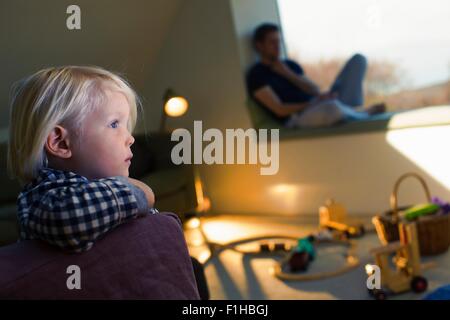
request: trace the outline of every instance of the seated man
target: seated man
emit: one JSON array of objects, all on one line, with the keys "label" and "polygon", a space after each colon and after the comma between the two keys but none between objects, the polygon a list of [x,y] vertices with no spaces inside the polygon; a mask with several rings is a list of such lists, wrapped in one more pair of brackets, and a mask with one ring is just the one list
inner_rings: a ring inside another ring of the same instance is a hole
[{"label": "seated man", "polygon": [[374,114],[385,112],[385,107],[383,103],[374,105],[364,110],[358,110],[363,104],[363,81],[367,64],[365,57],[359,54],[354,55],[346,64],[337,77],[329,92],[321,93],[317,85],[305,76],[302,67],[293,60],[280,60],[280,39],[279,28],[272,24],[263,24],[256,29],[253,38],[253,44],[260,57],[260,61],[251,67],[247,75],[247,87],[249,95],[261,105],[266,108],[287,127],[316,127],[329,126],[341,121],[366,119]]}]

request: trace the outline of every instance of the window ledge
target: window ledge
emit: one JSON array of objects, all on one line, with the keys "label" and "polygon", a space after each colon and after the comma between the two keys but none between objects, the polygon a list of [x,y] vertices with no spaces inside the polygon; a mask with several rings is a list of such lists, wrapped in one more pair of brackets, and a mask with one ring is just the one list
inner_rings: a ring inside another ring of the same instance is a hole
[{"label": "window ledge", "polygon": [[312,138],[339,135],[345,135],[372,132],[385,131],[421,127],[425,127],[445,125],[450,125],[450,105],[435,106],[399,112],[386,113],[374,116],[366,120],[352,121],[336,125],[332,127],[300,129],[292,129],[283,127],[272,119],[265,116],[261,116],[260,110],[260,106],[253,102],[249,102],[248,105],[251,117],[255,120],[260,120],[254,124],[256,129],[280,129],[280,139],[299,138]]}]

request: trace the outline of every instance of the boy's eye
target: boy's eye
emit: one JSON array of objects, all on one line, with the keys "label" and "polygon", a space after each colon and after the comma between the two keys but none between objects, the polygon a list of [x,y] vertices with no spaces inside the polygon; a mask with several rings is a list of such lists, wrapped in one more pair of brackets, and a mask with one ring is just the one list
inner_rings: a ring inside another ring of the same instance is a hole
[{"label": "boy's eye", "polygon": [[116,119],[115,121],[114,121],[109,125],[113,128],[117,128],[119,123]]}]

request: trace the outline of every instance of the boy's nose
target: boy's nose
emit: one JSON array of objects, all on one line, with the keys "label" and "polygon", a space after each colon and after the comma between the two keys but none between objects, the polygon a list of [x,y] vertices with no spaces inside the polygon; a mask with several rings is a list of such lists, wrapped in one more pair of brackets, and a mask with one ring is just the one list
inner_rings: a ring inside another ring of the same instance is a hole
[{"label": "boy's nose", "polygon": [[130,146],[134,144],[135,140],[135,138],[130,134],[127,142],[128,146]]}]

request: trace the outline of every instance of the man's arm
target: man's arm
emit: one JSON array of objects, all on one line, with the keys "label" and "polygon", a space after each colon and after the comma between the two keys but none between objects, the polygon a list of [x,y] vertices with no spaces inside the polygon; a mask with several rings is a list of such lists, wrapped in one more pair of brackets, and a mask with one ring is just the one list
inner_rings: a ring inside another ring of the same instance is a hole
[{"label": "man's arm", "polygon": [[31,208],[27,225],[27,229],[35,237],[67,250],[77,252],[89,250],[98,238],[117,226],[140,215],[148,212],[149,203],[143,203],[141,199],[147,200],[144,192],[136,187],[123,176],[80,182],[70,185],[65,184],[47,191],[38,202]]},{"label": "man's arm", "polygon": [[271,65],[273,71],[277,73],[285,78],[297,87],[303,91],[311,95],[316,96],[320,95],[320,88],[312,81],[306,76],[297,74],[292,70],[284,63],[281,61],[277,61]]},{"label": "man's arm", "polygon": [[279,98],[269,85],[267,85],[257,90],[253,94],[254,98],[256,99],[274,113],[279,117],[284,117],[288,116],[292,114],[303,110],[309,106],[309,102],[301,103],[282,103]]}]

